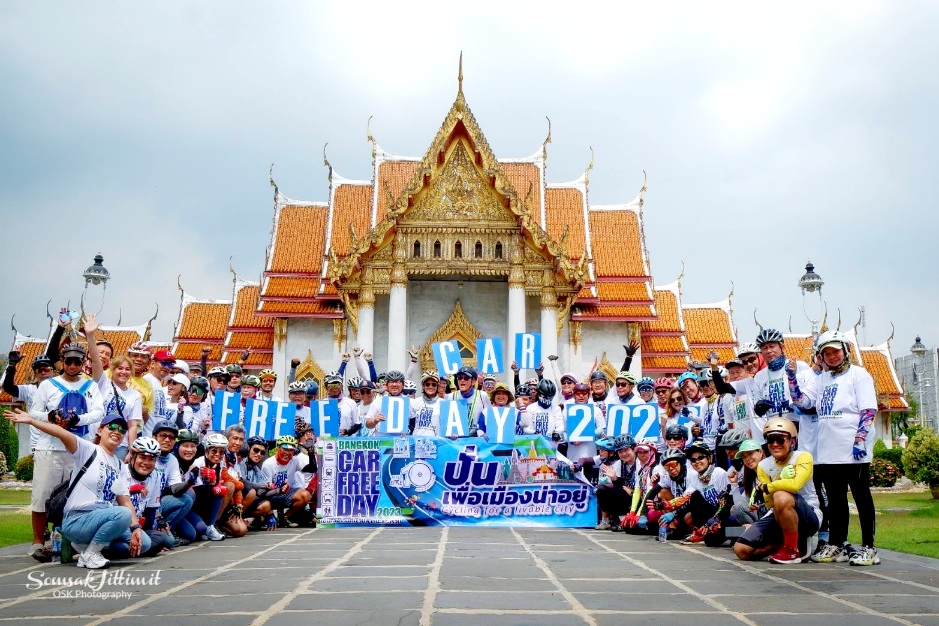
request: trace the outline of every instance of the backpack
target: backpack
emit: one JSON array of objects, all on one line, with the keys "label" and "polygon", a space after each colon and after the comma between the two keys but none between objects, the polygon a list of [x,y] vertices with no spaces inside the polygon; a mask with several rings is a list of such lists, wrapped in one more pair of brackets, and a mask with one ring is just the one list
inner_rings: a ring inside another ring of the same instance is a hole
[{"label": "backpack", "polygon": [[[76,415],[82,415],[88,412],[87,402],[84,394],[88,391],[89,387],[93,384],[93,380],[86,380],[84,384],[77,390],[68,388],[59,381],[53,378],[51,381],[63,394],[57,407],[65,416],[69,416],[70,413]],[[88,432],[88,426],[76,426],[68,429],[68,430],[77,436],[84,438]]]}]

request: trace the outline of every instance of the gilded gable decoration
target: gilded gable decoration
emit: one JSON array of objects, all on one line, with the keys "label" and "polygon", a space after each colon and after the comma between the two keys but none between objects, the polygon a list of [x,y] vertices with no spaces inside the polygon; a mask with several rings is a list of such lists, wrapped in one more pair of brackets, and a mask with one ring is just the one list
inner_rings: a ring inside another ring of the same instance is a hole
[{"label": "gilded gable decoration", "polygon": [[324,377],[324,371],[312,357],[312,353],[309,349],[306,357],[297,368],[295,378],[295,380],[303,381],[307,382],[315,379],[318,383],[322,384]]},{"label": "gilded gable decoration", "polygon": [[476,359],[476,339],[483,337],[482,333],[467,319],[462,309],[461,301],[457,299],[449,319],[435,331],[425,343],[420,352],[421,371],[437,369],[432,350],[432,344],[444,341],[457,340],[460,345],[463,364],[475,365]]}]

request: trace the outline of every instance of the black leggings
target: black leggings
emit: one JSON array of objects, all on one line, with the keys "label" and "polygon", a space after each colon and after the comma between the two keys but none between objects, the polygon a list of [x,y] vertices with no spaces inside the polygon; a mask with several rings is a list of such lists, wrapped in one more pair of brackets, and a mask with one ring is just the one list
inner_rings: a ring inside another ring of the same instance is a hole
[{"label": "black leggings", "polygon": [[829,544],[840,546],[847,540],[849,521],[849,510],[847,496],[849,487],[857,508],[861,530],[862,545],[874,547],[875,527],[875,510],[869,482],[869,463],[846,463],[815,465],[814,472],[824,486],[827,502],[827,519],[823,521],[823,527],[827,520],[829,535]]}]

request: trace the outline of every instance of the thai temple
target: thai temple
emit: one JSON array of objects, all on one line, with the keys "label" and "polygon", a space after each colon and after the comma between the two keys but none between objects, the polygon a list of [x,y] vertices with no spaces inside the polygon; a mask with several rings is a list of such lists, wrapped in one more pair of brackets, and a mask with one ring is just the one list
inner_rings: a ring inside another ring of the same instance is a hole
[{"label": "thai temple", "polygon": [[[274,369],[279,373],[277,394],[284,397],[291,358],[301,359],[297,378],[322,380],[323,372],[339,368],[342,356],[356,345],[373,354],[378,370],[406,369],[410,346],[421,346],[421,369],[434,369],[431,343],[456,338],[466,363],[475,363],[476,337],[502,337],[507,363],[511,362],[515,332],[541,332],[543,355],[557,354],[564,370],[584,374],[596,366],[613,378],[624,356],[622,345],[638,338],[641,347],[631,366],[636,375],[677,375],[715,349],[723,363],[733,357],[739,341],[732,308],[732,292],[714,303],[694,304],[682,301],[681,277],[656,285],[643,226],[645,184],[630,202],[599,206],[589,203],[590,166],[577,180],[550,183],[546,167],[551,131],[534,155],[504,159],[494,155],[463,94],[462,77],[456,98],[423,157],[403,157],[386,152],[369,133],[373,171],[370,180],[347,180],[327,164],[329,191],[325,201],[298,201],[285,196],[271,178],[273,209],[270,241],[256,282],[234,275],[230,300],[207,300],[179,289],[179,312],[170,347],[175,357],[198,363],[203,346],[210,346],[209,365],[234,363],[250,348],[246,370]],[[889,432],[890,413],[908,410],[887,343],[874,347],[856,346],[856,332],[848,331],[855,341],[854,359],[873,374],[880,404],[877,433]],[[149,340],[149,326],[106,328],[102,332],[121,354],[134,340]],[[808,360],[812,335],[786,335],[787,354]],[[47,340],[18,336],[27,364]],[[20,366],[16,382],[25,382],[30,368]]]}]

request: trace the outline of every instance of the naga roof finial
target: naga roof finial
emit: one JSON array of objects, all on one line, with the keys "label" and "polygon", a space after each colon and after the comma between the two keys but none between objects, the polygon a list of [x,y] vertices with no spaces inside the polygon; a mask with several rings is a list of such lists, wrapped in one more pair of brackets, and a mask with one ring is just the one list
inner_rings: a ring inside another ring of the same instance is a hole
[{"label": "naga roof finial", "polygon": [[236,282],[238,277],[236,272],[232,265],[233,256],[230,256],[229,261],[229,270],[233,277],[233,282]]},{"label": "naga roof finial", "polygon": [[370,123],[373,117],[374,116],[369,116],[367,123],[367,141],[371,142],[372,148],[372,154],[373,160],[376,156],[377,152],[377,142],[373,136],[370,129]]},{"label": "naga roof finial", "polygon": [[328,142],[324,144],[323,151],[323,162],[324,166],[328,168],[329,172],[328,177],[329,182],[331,183],[333,174],[333,168],[328,160],[327,155],[327,150]]},{"label": "naga roof finial", "polygon": [[462,94],[463,73],[462,54],[461,50],[459,57],[458,80],[458,94]]},{"label": "naga roof finial", "polygon": [[679,283],[684,276],[685,274],[685,265],[682,259],[681,262],[681,269],[679,274],[676,280]]},{"label": "naga roof finial", "polygon": [[159,311],[159,305],[160,304],[156,303],[156,309],[154,314],[150,320],[147,323],[144,334],[143,341],[149,341],[151,335],[152,323],[157,319]]},{"label": "naga roof finial", "polygon": [[542,152],[543,160],[547,160],[547,145],[552,142],[551,123],[550,117],[546,116],[546,119],[548,123],[548,129],[547,134],[543,142],[542,148]]},{"label": "naga roof finial", "polygon": [[827,308],[827,302],[825,305],[823,317],[820,328],[820,333],[824,333],[828,331],[827,320],[828,311]]},{"label": "naga roof finial", "polygon": [[756,315],[757,309],[755,308],[753,313],[753,317],[755,324],[759,329],[762,332],[764,329],[763,325],[759,323]]},{"label": "naga roof finial", "polygon": [[595,158],[594,151],[592,147],[589,147],[591,155],[591,159],[584,173],[584,179],[585,185],[589,185],[589,174],[592,170],[594,166]]}]

